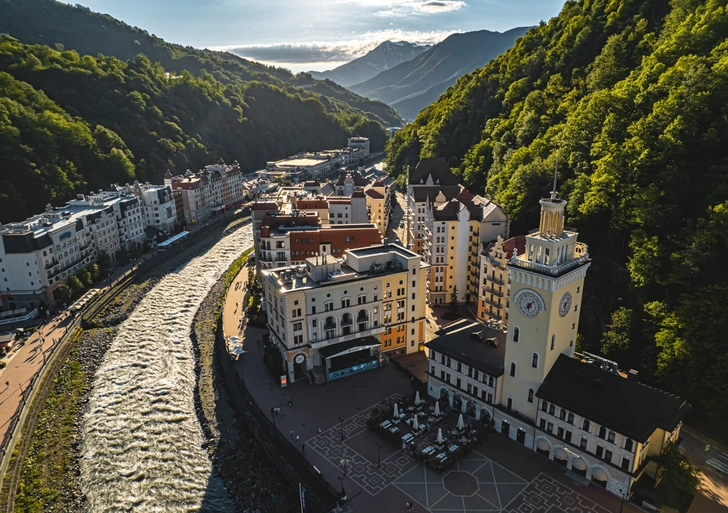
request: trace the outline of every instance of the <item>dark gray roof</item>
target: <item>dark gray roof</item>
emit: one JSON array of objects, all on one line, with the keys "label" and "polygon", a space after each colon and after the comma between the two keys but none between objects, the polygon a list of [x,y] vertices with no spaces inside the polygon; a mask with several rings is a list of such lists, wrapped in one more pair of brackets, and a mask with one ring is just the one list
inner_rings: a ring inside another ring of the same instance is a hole
[{"label": "dark gray roof", "polygon": [[562,354],[557,359],[537,393],[537,397],[556,404],[619,433],[644,443],[658,427],[671,433],[679,424],[690,409],[690,405],[681,398],[602,369],[599,365],[582,361]]},{"label": "dark gray roof", "polygon": [[456,197],[460,191],[460,186],[457,185],[453,186],[445,186],[441,187],[435,186],[420,186],[413,187],[413,194],[416,202],[424,202],[428,200],[432,203],[441,191],[448,201],[449,200]]},{"label": "dark gray roof", "polygon": [[439,332],[440,336],[424,345],[430,349],[496,377],[501,376],[504,370],[504,364],[506,333],[498,329],[490,328],[479,323],[464,319],[454,323]]},{"label": "dark gray roof", "polygon": [[458,181],[452,172],[446,160],[440,156],[435,158],[424,158],[420,160],[416,167],[409,167],[409,184],[426,183],[428,176],[432,175],[433,182],[439,185],[457,185]]}]

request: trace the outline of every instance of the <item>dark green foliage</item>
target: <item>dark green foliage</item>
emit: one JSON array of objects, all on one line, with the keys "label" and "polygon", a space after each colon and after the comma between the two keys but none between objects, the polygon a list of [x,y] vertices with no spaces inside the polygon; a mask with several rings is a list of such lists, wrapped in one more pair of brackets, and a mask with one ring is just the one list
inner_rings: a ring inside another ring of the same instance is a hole
[{"label": "dark green foliage", "polygon": [[0,222],[18,220],[43,210],[47,203],[62,204],[75,194],[107,187],[111,183],[128,183],[136,179],[160,183],[167,168],[176,173],[194,170],[222,158],[227,162],[238,161],[245,173],[263,167],[266,161],[281,158],[299,151],[344,147],[349,135],[362,135],[371,137],[373,148],[383,148],[387,136],[381,124],[351,110],[328,112],[317,96],[303,95],[291,86],[282,87],[257,81],[224,85],[203,69],[198,78],[186,70],[175,76],[140,53],[133,61],[124,62],[114,57],[80,55],[74,51],[56,51],[47,46],[26,46],[10,38],[0,38],[0,162]]},{"label": "dark green foliage", "polygon": [[696,469],[691,465],[687,456],[683,454],[674,442],[668,442],[658,460],[659,467],[662,474],[662,480],[658,488],[664,491],[663,503],[681,511],[687,511],[692,499],[696,492],[699,482]]},{"label": "dark green foliage", "polygon": [[397,174],[421,157],[444,156],[474,192],[486,192],[502,204],[512,221],[511,234],[523,234],[538,223],[538,199],[548,193],[553,171],[558,162],[560,195],[568,200],[569,219],[589,246],[593,264],[587,279],[581,317],[582,348],[597,352],[602,346],[625,367],[640,368],[643,379],[683,396],[695,405],[693,420],[717,434],[728,432],[728,400],[718,384],[728,382],[728,367],[724,339],[728,324],[722,306],[728,299],[728,275],[721,259],[728,247],[728,144],[728,19],[725,0],[612,0],[567,1],[559,16],[531,30],[511,49],[481,69],[461,79],[391,141],[387,164]]}]

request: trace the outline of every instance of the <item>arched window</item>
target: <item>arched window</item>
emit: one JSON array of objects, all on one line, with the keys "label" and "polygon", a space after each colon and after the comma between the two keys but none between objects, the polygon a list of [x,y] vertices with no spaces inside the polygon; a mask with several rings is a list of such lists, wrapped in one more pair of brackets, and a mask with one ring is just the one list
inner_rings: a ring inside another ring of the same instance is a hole
[{"label": "arched window", "polygon": [[582,430],[589,432],[590,430],[590,422],[588,419],[584,419],[582,425]]},{"label": "arched window", "polygon": [[531,364],[533,368],[538,368],[538,362],[539,358],[538,353],[534,352],[532,355],[532,360]]},{"label": "arched window", "polygon": [[555,344],[555,333],[551,338],[551,344],[550,349],[553,350],[554,350]]},{"label": "arched window", "polygon": [[529,403],[533,403],[534,399],[534,390],[531,388],[529,388],[528,395],[528,401]]},{"label": "arched window", "polygon": [[518,327],[514,327],[513,334],[513,342],[519,342],[519,337],[520,331]]},{"label": "arched window", "polygon": [[545,248],[544,253],[544,264],[549,266],[550,252],[549,248]]},{"label": "arched window", "polygon": [[510,369],[510,375],[511,377],[515,377],[516,375],[516,364],[515,362],[511,362]]},{"label": "arched window", "polygon": [[345,313],[342,317],[342,325],[351,325],[352,323],[352,317],[350,313]]},{"label": "arched window", "polygon": [[366,310],[363,309],[358,312],[358,316],[357,318],[359,322],[366,321],[368,320],[368,314]]},{"label": "arched window", "polygon": [[325,323],[325,328],[327,329],[331,329],[335,328],[336,324],[333,317],[327,317]]}]

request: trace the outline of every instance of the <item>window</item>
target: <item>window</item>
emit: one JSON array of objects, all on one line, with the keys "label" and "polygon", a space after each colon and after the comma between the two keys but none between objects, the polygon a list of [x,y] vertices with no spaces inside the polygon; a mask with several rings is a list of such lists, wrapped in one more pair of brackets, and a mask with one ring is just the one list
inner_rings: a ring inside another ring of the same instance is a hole
[{"label": "window", "polygon": [[591,431],[590,430],[590,422],[588,419],[584,419],[582,423],[582,425],[581,429],[587,432]]},{"label": "window", "polygon": [[625,457],[622,458],[621,467],[622,469],[628,471],[630,470],[631,462],[631,460]]},{"label": "window", "polygon": [[600,426],[597,436],[602,439],[605,439],[606,437],[607,430],[606,429],[604,426]]},{"label": "window", "polygon": [[567,430],[568,431],[565,431],[564,439],[568,442],[571,442],[572,436],[572,432]]},{"label": "window", "polygon": [[520,331],[518,327],[514,327],[513,334],[513,342],[519,342],[519,337]]},{"label": "window", "polygon": [[528,395],[528,401],[529,403],[533,403],[534,397],[534,390],[531,388],[529,388]]},{"label": "window", "polygon": [[627,439],[625,440],[624,449],[630,452],[633,452],[633,442],[631,439]]},{"label": "window", "polygon": [[616,437],[614,432],[613,431],[609,431],[608,434],[607,439],[610,443],[614,443]]},{"label": "window", "polygon": [[551,344],[550,349],[553,350],[554,350],[555,344],[555,335],[552,335],[551,340]]},{"label": "window", "polygon": [[552,402],[549,406],[549,411],[548,413],[553,416],[554,414],[555,416],[555,406]]},{"label": "window", "polygon": [[546,401],[542,401],[541,405],[541,409],[543,412],[547,412],[548,406],[548,402]]},{"label": "window", "polygon": [[564,437],[564,428],[562,427],[558,427],[557,430],[557,435],[556,435],[559,439],[563,439]]},{"label": "window", "polygon": [[510,373],[509,373],[511,377],[515,377],[516,375],[516,364],[515,362],[511,362],[510,369]]},{"label": "window", "polygon": [[583,450],[587,450],[587,445],[588,441],[587,437],[582,436],[580,439],[580,442],[579,447]]},{"label": "window", "polygon": [[559,416],[560,420],[565,420],[566,418],[566,410],[562,408],[559,413]]},{"label": "window", "polygon": [[[456,382],[456,386],[458,389],[461,388],[461,378],[457,378]],[[469,387],[471,386],[469,385],[468,385]]]},{"label": "window", "polygon": [[538,363],[539,357],[537,353],[535,351],[532,355],[532,357],[531,366],[534,368],[538,368]]},{"label": "window", "polygon": [[512,402],[513,402],[511,397],[508,397],[507,402],[507,409],[512,409]]},{"label": "window", "polygon": [[567,423],[571,424],[572,426],[574,423],[574,414],[571,412],[569,412],[567,416]]},{"label": "window", "polygon": [[612,458],[613,454],[611,450],[606,449],[604,452],[604,457],[605,461],[610,462],[612,461]]},{"label": "window", "polygon": [[598,445],[597,445],[595,454],[596,454],[597,457],[602,458],[604,453],[604,449],[602,446]]},{"label": "window", "polygon": [[546,430],[547,432],[552,433],[553,431],[553,423],[549,422],[547,422],[547,426]]},{"label": "window", "polygon": [[539,427],[542,429],[545,429],[546,425],[546,420],[543,418],[541,418],[539,423]]}]

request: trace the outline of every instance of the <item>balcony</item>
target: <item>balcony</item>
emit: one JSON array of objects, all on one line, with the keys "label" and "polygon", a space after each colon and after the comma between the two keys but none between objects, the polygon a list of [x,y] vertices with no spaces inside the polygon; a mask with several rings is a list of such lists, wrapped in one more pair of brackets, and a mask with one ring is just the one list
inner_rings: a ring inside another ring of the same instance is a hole
[{"label": "balcony", "polygon": [[503,303],[499,302],[494,301],[496,300],[491,300],[491,299],[487,297],[485,298],[484,299],[485,303],[499,309],[503,308]]},{"label": "balcony", "polygon": [[319,349],[323,347],[347,341],[366,337],[367,336],[375,336],[384,332],[386,328],[383,326],[376,326],[363,331],[358,331],[345,335],[334,336],[334,337],[320,341],[316,341],[312,335],[311,343],[311,347],[315,349]]},{"label": "balcony", "polygon": [[491,287],[491,288],[486,287],[485,291],[488,293],[492,294],[500,298],[504,297],[504,293],[496,290],[495,289]]},{"label": "balcony", "polygon": [[523,269],[537,272],[554,276],[559,276],[574,268],[589,262],[590,260],[586,244],[582,243],[577,243],[574,254],[575,258],[571,261],[558,263],[551,265],[547,265],[522,259],[515,256],[510,260],[510,265]]}]

